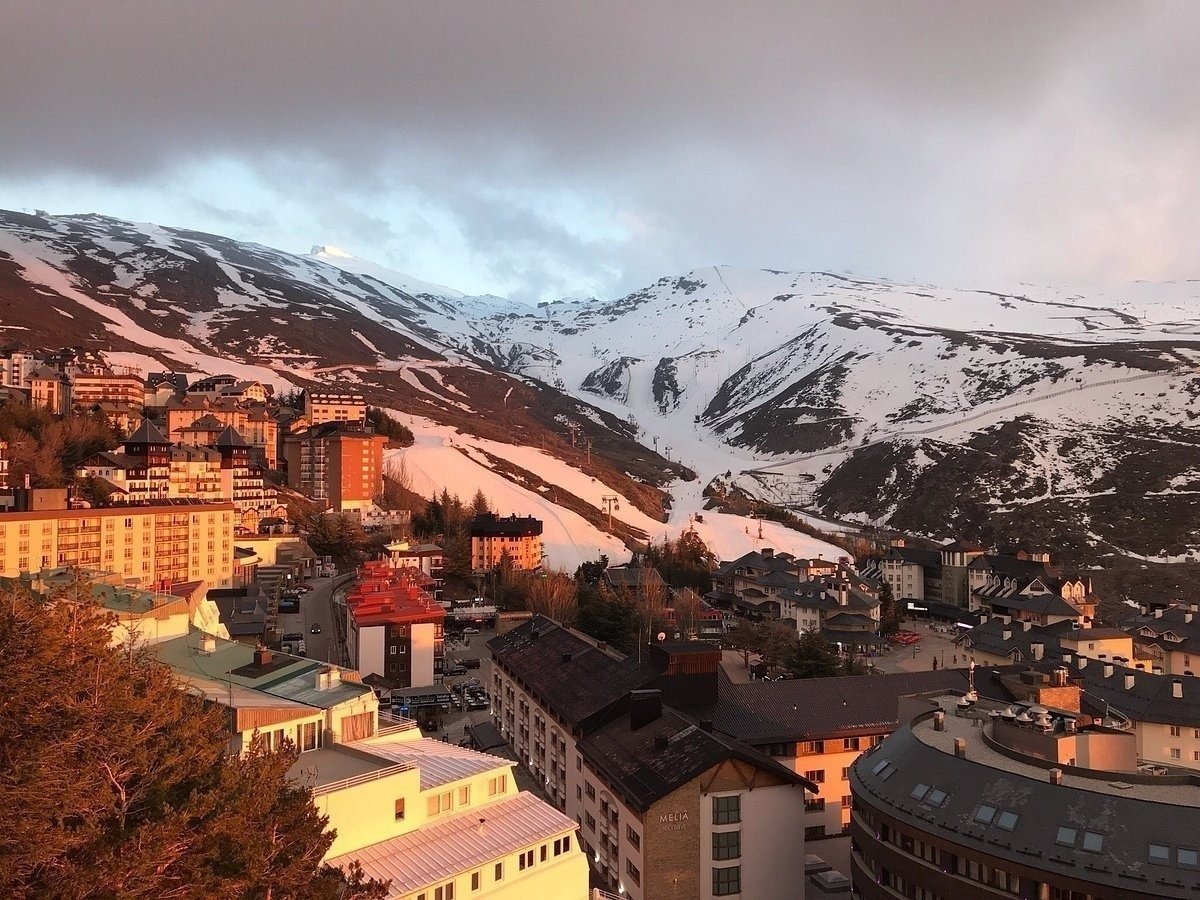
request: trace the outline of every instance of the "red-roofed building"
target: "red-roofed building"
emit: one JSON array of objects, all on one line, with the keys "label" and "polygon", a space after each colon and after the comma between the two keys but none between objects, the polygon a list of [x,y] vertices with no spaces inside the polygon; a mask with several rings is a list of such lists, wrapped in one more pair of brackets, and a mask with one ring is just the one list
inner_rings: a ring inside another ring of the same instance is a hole
[{"label": "red-roofed building", "polygon": [[444,658],[444,609],[434,600],[429,590],[434,580],[419,570],[406,568],[394,569],[385,561],[366,562],[360,571],[360,580],[346,594],[347,642],[353,667],[364,676],[374,674],[391,683],[394,688],[416,687],[441,683]]}]

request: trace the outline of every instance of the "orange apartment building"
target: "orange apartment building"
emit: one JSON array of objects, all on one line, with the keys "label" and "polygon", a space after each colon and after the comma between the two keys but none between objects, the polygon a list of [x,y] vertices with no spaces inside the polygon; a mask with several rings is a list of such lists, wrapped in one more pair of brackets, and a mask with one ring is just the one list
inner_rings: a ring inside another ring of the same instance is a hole
[{"label": "orange apartment building", "polygon": [[289,486],[336,511],[352,511],[367,505],[382,491],[383,451],[388,439],[369,428],[331,422],[284,436],[284,452],[287,465]]},{"label": "orange apartment building", "polygon": [[78,412],[86,412],[102,404],[113,404],[136,411],[142,410],[144,405],[145,385],[142,378],[133,374],[80,374],[75,375],[72,381],[71,402],[72,408]]},{"label": "orange apartment building", "polygon": [[543,522],[531,516],[518,517],[514,514],[503,518],[490,512],[475,517],[470,524],[472,571],[485,572],[498,567],[506,554],[515,570],[532,570],[542,567],[542,540]]}]

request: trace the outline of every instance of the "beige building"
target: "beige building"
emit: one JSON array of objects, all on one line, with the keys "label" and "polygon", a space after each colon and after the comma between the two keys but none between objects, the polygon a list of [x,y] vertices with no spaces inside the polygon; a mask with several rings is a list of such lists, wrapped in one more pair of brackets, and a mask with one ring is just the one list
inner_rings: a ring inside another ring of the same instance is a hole
[{"label": "beige building", "polygon": [[500,517],[492,513],[477,515],[470,523],[471,553],[471,564],[473,572],[486,572],[500,565],[506,557],[514,570],[533,570],[541,567],[543,563],[542,535],[543,522],[531,516],[518,517],[514,514],[507,517]]},{"label": "beige building", "polygon": [[289,775],[312,790],[314,803],[338,834],[325,860],[340,867],[359,861],[368,875],[391,881],[388,900],[462,900],[466,898],[588,900],[588,871],[574,821],[517,786],[512,761],[423,737],[415,722],[379,717],[374,693],[353,670],[246,646],[194,631],[186,636],[157,644],[153,651],[190,690],[231,709],[231,752],[244,752],[257,734],[273,748],[289,741],[301,751]]},{"label": "beige building", "polygon": [[33,370],[28,377],[28,382],[31,393],[30,404],[35,407],[45,408],[56,414],[64,414],[71,408],[71,387],[69,379],[53,367],[43,365]]},{"label": "beige building", "polygon": [[217,588],[232,585],[234,506],[229,503],[214,504],[191,504],[70,510],[60,509],[0,514],[0,576],[15,577],[21,573],[65,566],[111,571],[144,586],[200,581]]},{"label": "beige building", "polygon": [[362,393],[347,389],[318,389],[305,391],[305,417],[310,425],[320,425],[328,422],[359,423],[365,422],[368,408],[365,397]]},{"label": "beige building", "polygon": [[[250,446],[257,461],[272,469],[278,468],[278,426],[270,408],[262,404],[227,397],[213,400],[202,394],[170,400],[165,407],[167,437],[172,441],[185,444],[202,445],[212,443],[216,435],[229,426],[239,433]],[[201,431],[192,431],[190,427],[202,419],[213,424]]]},{"label": "beige building", "polygon": [[580,824],[581,839],[595,876],[614,894],[636,899],[802,896],[804,880],[804,790],[815,788],[793,771],[714,730],[710,721],[690,719],[664,703],[664,697],[704,701],[703,671],[720,653],[700,642],[655,646],[649,665],[641,666],[540,615],[491,641],[493,718],[498,729],[557,805]]}]

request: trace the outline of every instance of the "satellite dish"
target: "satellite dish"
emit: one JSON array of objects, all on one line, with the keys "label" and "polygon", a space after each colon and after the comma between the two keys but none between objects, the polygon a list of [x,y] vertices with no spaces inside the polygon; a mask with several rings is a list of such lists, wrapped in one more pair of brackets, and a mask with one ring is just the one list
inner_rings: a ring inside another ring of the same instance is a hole
[{"label": "satellite dish", "polygon": [[667,635],[663,632],[660,631],[657,635],[657,641],[662,642],[666,640]]}]

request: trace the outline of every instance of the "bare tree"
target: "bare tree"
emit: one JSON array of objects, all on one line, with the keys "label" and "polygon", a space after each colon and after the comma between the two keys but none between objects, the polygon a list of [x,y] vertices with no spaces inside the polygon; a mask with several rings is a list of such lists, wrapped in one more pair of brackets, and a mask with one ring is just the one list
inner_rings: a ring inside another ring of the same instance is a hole
[{"label": "bare tree", "polygon": [[535,614],[541,614],[561,623],[570,623],[575,620],[578,609],[578,598],[576,582],[567,573],[558,571],[545,571],[528,575],[527,588],[527,602],[529,611]]}]

